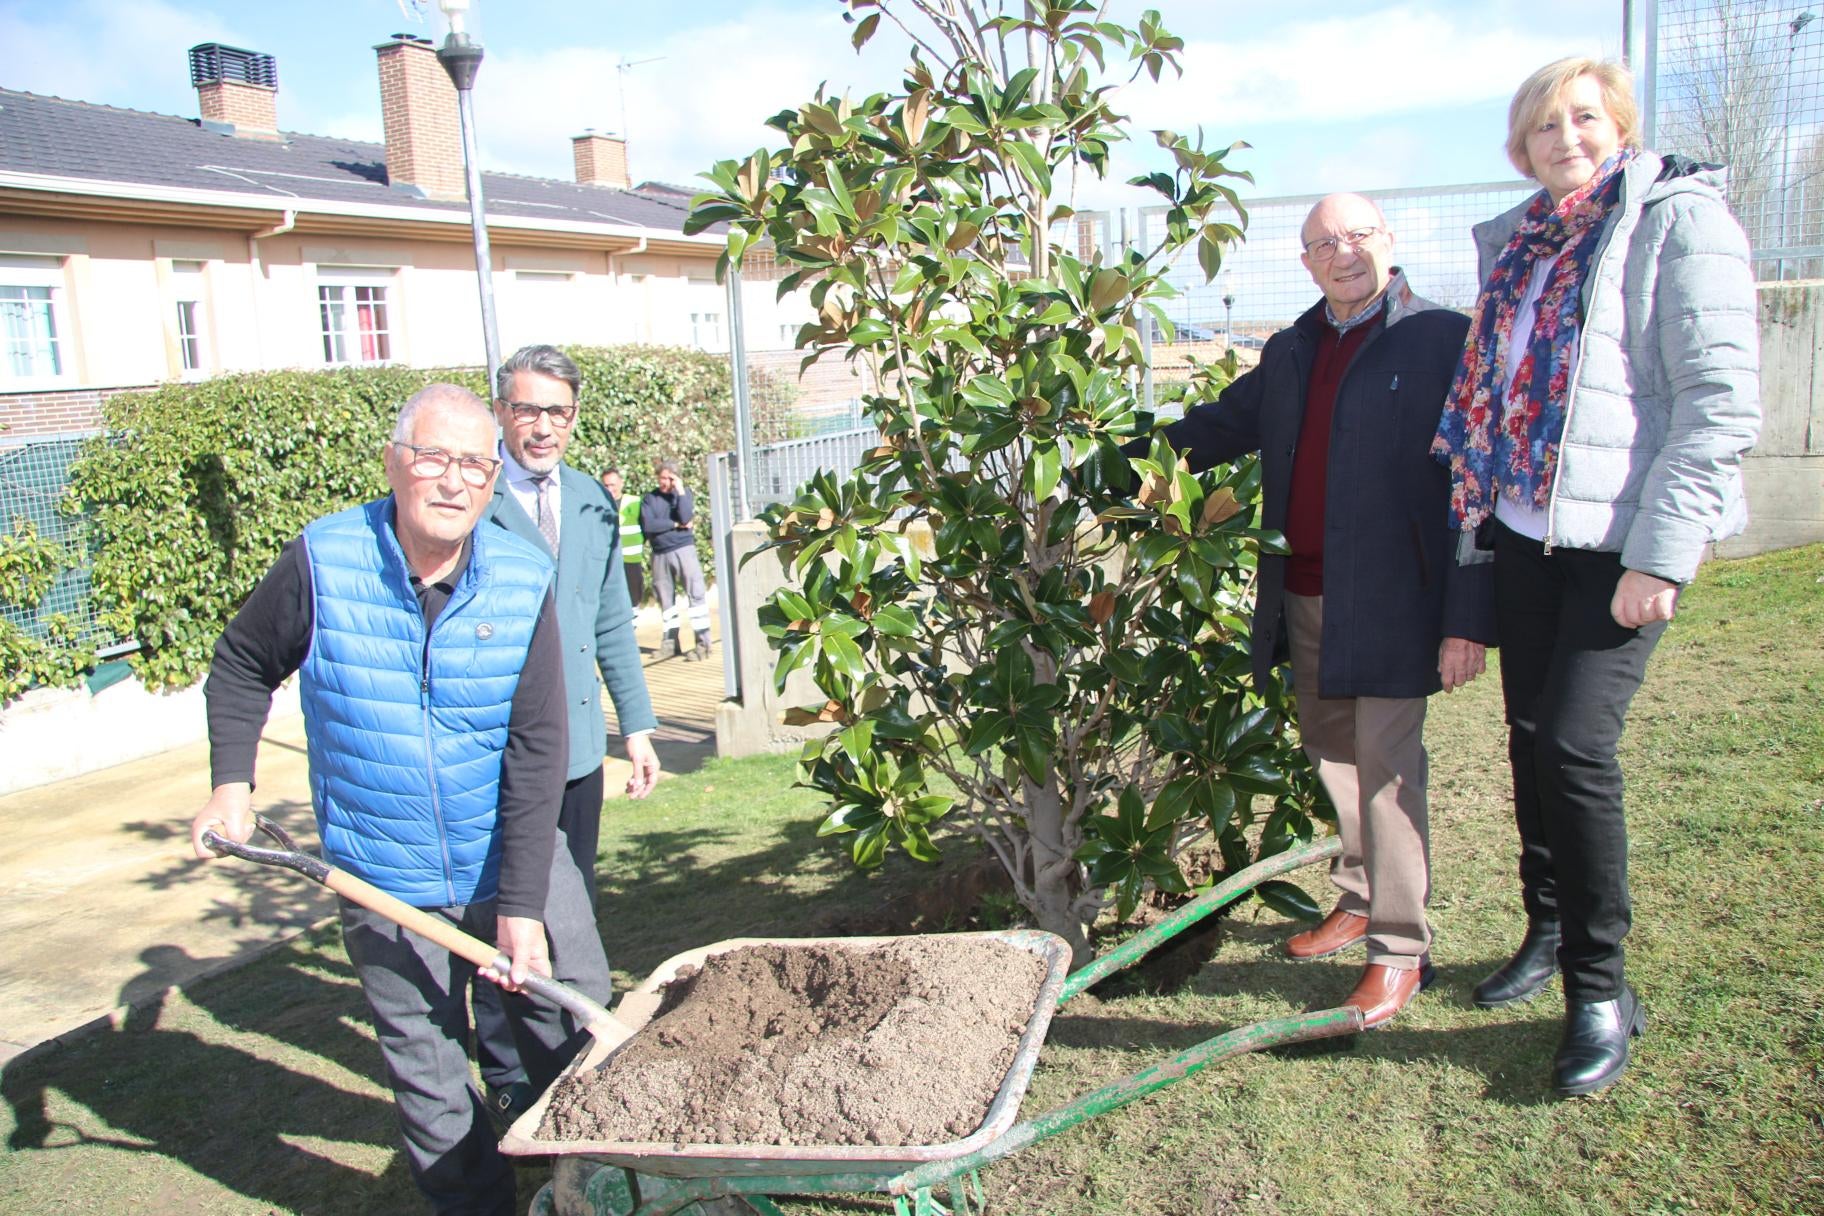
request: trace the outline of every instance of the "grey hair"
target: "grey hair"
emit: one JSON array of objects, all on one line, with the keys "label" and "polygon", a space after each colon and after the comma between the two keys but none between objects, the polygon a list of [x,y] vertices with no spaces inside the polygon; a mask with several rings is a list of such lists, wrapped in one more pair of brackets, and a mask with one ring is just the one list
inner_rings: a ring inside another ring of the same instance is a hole
[{"label": "grey hair", "polygon": [[391,440],[398,443],[409,443],[419,415],[426,406],[445,405],[464,410],[471,410],[493,425],[494,417],[487,404],[471,391],[458,385],[438,382],[426,386],[408,398],[397,414]]},{"label": "grey hair", "polygon": [[655,467],[655,474],[662,472],[669,472],[675,477],[679,476],[679,466],[674,460],[661,460]]},{"label": "grey hair", "polygon": [[497,372],[495,390],[497,399],[506,401],[513,376],[521,372],[543,375],[562,381],[569,386],[573,399],[580,395],[580,372],[573,360],[552,345],[535,344],[522,347],[502,362]]}]

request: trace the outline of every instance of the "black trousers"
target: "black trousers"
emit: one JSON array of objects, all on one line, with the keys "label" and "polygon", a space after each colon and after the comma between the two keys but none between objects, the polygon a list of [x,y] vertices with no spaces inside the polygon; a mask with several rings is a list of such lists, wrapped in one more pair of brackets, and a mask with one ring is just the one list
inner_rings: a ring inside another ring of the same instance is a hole
[{"label": "black trousers", "polygon": [[[505,1001],[537,1001],[523,994],[506,994],[488,980],[476,980],[472,986],[471,1000],[473,1007],[477,1062],[484,1082],[495,1089],[528,1079],[505,1006]],[[557,824],[583,878],[591,917],[597,904],[596,867],[604,789],[604,771],[600,766],[591,773],[566,783]]]},{"label": "black trousers", "polygon": [[640,561],[626,561],[623,565],[630,601],[637,614],[644,592],[644,567]]},{"label": "black trousers", "polygon": [[1665,622],[1630,630],[1617,624],[1610,614],[1610,601],[1623,571],[1617,554],[1559,548],[1545,554],[1543,544],[1496,524],[1494,573],[1500,662],[1508,726],[1523,897],[1529,918],[1558,917],[1563,928],[1559,955],[1567,1000],[1612,1000],[1622,992],[1624,959],[1622,941],[1631,925],[1622,775],[1616,755],[1628,709]]}]

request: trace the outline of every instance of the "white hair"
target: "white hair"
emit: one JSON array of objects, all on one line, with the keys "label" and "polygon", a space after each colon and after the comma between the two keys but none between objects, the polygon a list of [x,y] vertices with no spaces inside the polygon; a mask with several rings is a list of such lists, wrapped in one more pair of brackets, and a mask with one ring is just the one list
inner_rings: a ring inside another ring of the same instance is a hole
[{"label": "white hair", "polygon": [[495,424],[494,416],[486,403],[470,390],[454,384],[438,382],[426,386],[408,398],[398,413],[392,435],[392,441],[400,443],[410,443],[418,416],[426,405],[445,405],[461,410],[468,410],[487,420],[490,425]]}]

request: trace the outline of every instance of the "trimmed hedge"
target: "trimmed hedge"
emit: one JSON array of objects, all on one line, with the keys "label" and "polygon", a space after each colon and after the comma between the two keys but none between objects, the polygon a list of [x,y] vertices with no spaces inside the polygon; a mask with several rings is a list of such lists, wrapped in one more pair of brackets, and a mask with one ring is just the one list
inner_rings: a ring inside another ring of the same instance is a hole
[{"label": "trimmed hedge", "polygon": [[[411,393],[431,382],[449,380],[489,397],[479,369],[414,369],[386,367],[234,375],[115,397],[105,405],[109,438],[93,441],[71,472],[71,496],[93,513],[92,586],[105,628],[139,641],[133,670],[149,688],[182,688],[206,674],[215,639],[286,543],[312,519],[386,493],[380,456],[398,408]],[[612,463],[627,471],[630,491],[650,489],[649,469],[658,458],[677,459],[691,488],[706,499],[701,482],[707,454],[732,446],[732,401],[727,359],[690,349],[629,346],[567,349],[582,370],[581,414],[566,462],[593,475]],[[708,530],[698,537],[707,562]]]}]

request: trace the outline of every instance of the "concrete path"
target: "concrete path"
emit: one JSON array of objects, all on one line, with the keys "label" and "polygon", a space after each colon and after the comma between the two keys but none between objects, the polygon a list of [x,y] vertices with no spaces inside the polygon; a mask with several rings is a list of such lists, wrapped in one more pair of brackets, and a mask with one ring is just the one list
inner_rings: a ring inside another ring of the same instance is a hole
[{"label": "concrete path", "polygon": [[[0,939],[7,943],[7,964],[0,971],[0,1064],[30,1049],[117,1019],[121,1010],[196,979],[240,965],[333,915],[333,897],[292,872],[228,861],[203,864],[191,858],[187,825],[208,795],[208,745],[198,743],[82,777],[0,797]],[[717,646],[708,662],[648,661],[647,679],[662,725],[655,739],[666,774],[693,771],[715,752],[715,709],[723,694],[722,650]],[[308,796],[302,718],[294,715],[271,721],[261,741],[254,805],[314,852],[317,842]],[[618,797],[630,771],[624,760],[611,759],[605,777],[610,802]],[[639,631],[649,655],[658,642],[656,620]]]}]

